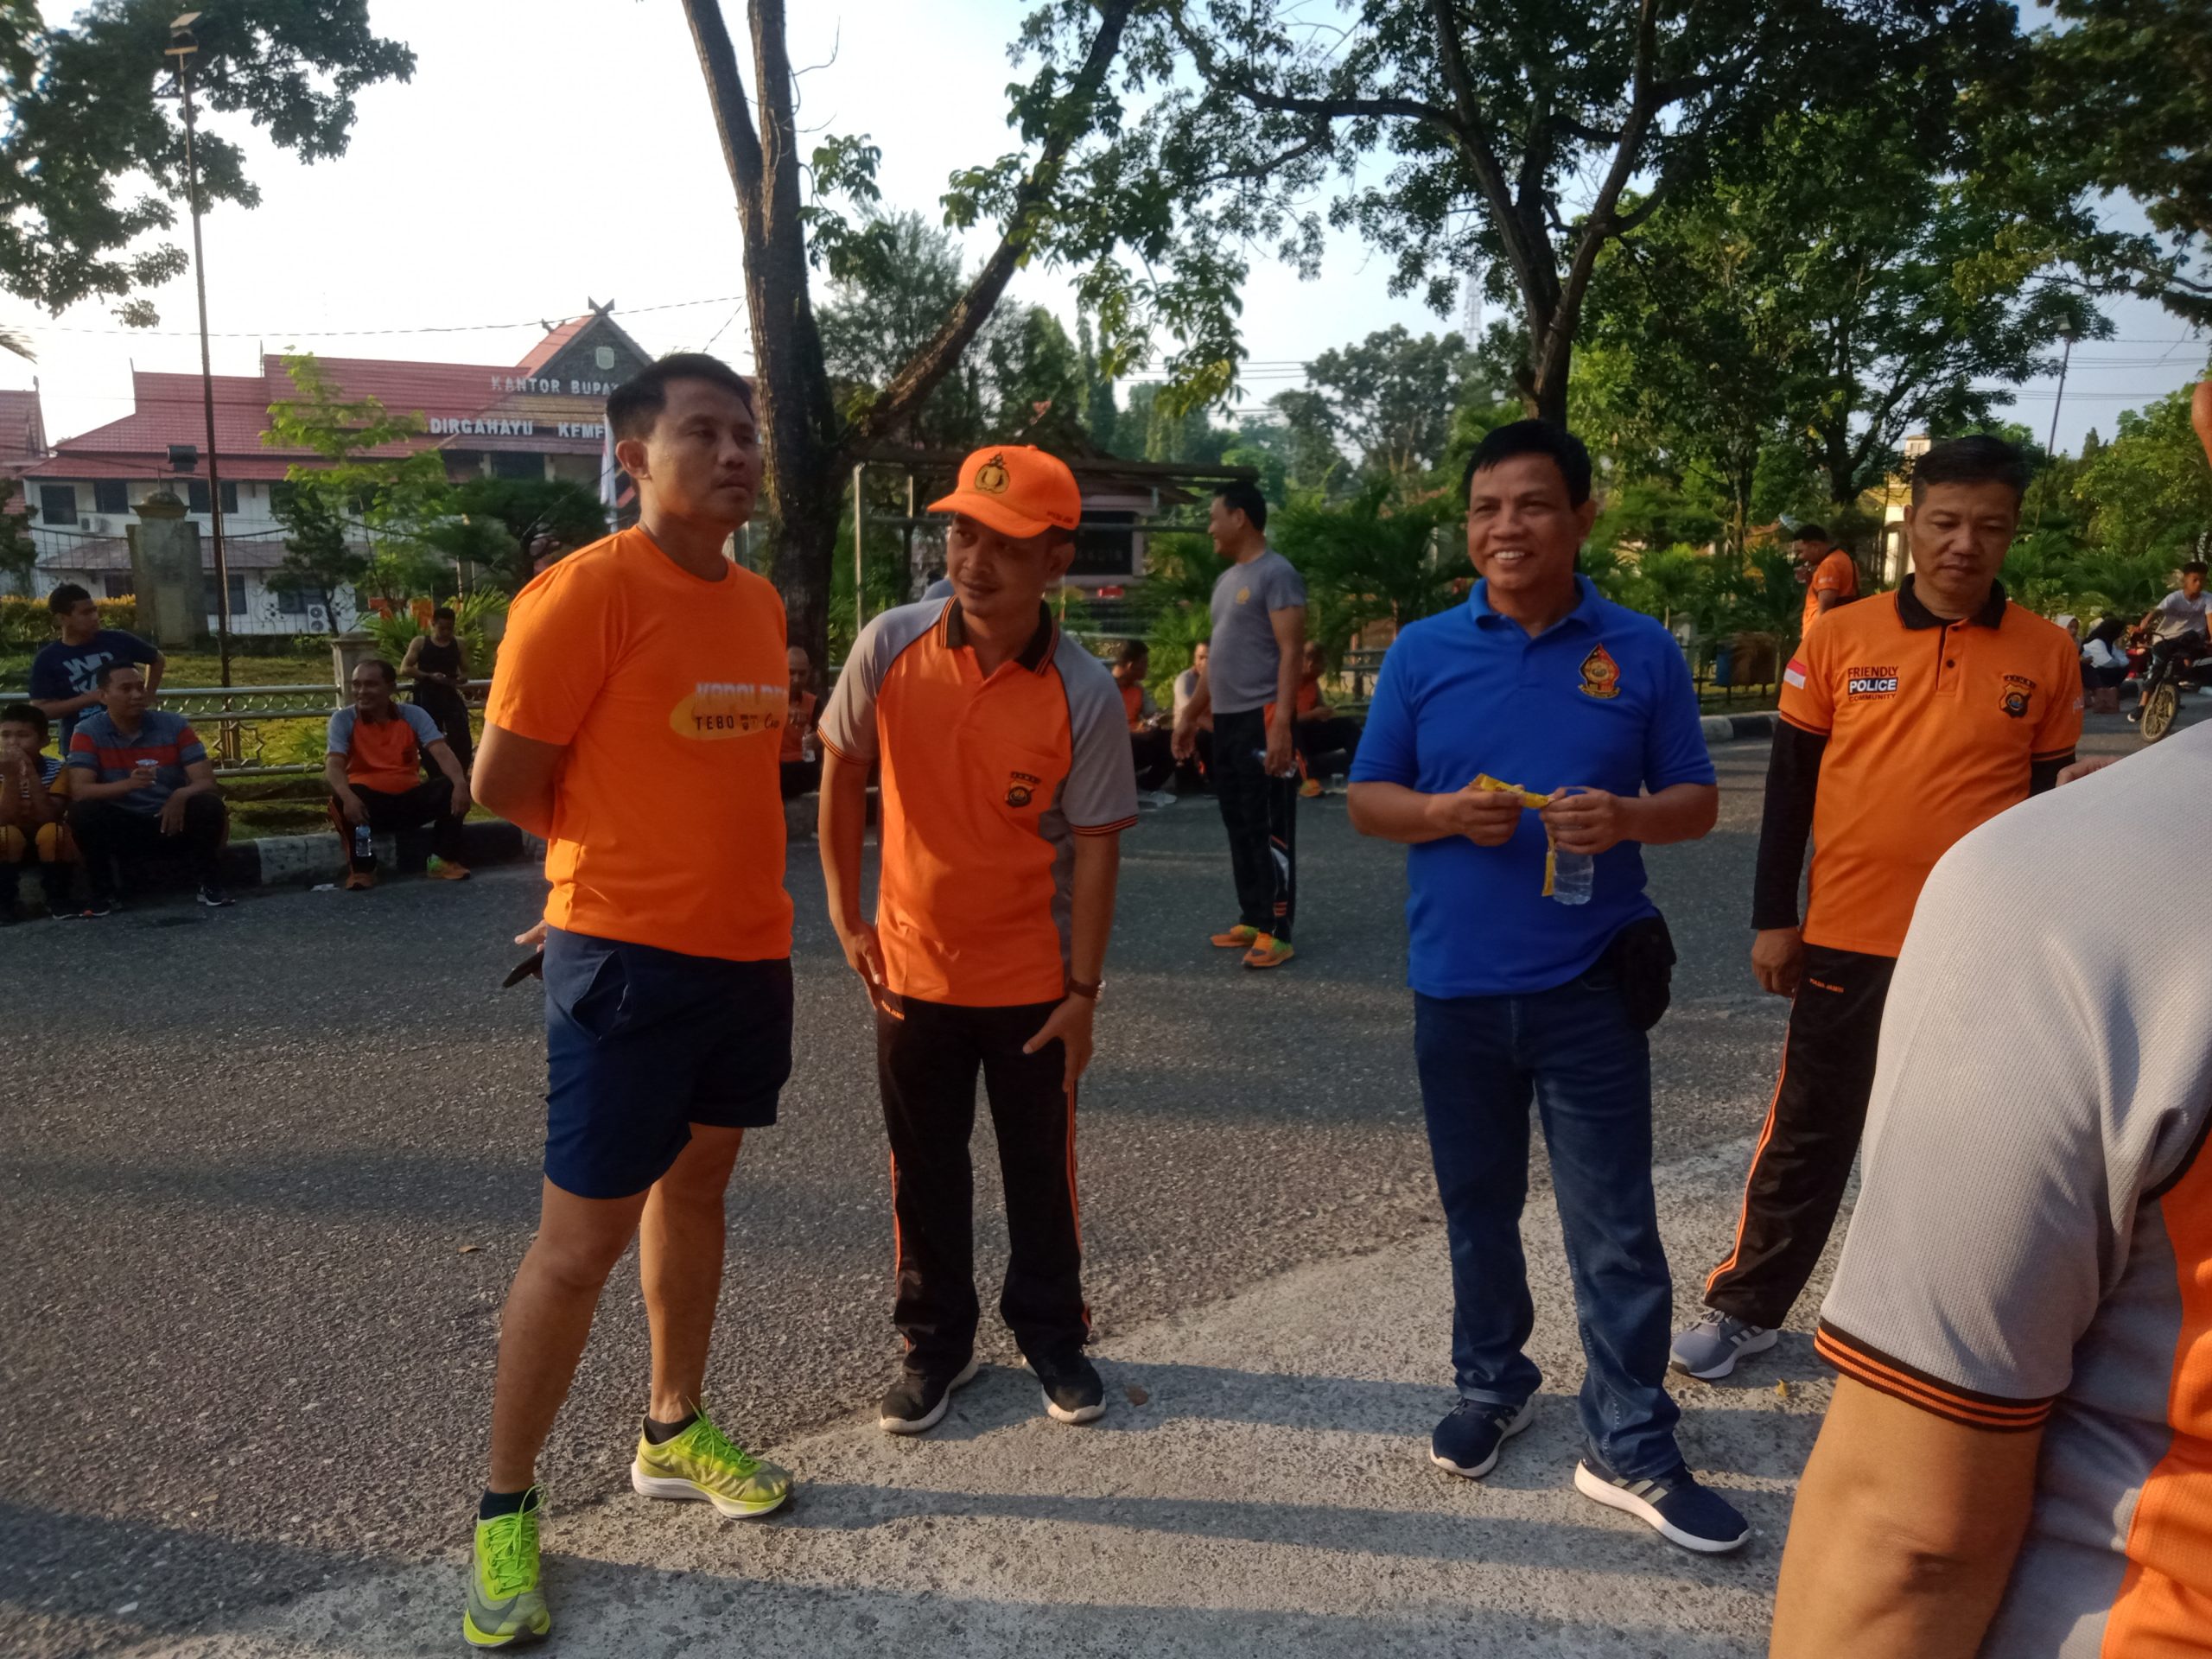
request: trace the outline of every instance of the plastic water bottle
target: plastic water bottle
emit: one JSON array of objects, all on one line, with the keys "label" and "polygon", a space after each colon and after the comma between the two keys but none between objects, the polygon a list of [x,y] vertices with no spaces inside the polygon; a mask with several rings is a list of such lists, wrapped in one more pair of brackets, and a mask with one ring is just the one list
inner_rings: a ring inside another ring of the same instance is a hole
[{"label": "plastic water bottle", "polygon": [[[1591,855],[1555,849],[1554,855],[1553,899],[1563,904],[1578,906],[1589,902],[1593,891],[1594,860]],[[1558,792],[1564,797],[1588,793],[1587,786],[1566,786]]]},{"label": "plastic water bottle", "polygon": [[372,870],[377,864],[372,828],[366,823],[354,826],[353,830],[353,865],[356,871],[364,872]]}]

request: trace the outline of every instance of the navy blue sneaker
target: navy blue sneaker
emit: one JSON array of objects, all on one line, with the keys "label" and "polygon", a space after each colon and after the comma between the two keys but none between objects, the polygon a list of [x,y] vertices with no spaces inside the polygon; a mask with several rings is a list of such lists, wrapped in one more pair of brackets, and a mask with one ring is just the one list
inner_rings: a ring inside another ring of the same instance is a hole
[{"label": "navy blue sneaker", "polygon": [[1534,1419],[1534,1403],[1529,1401],[1518,1408],[1462,1399],[1432,1433],[1431,1462],[1450,1472],[1470,1479],[1486,1476],[1497,1465],[1504,1440],[1523,1431]]},{"label": "navy blue sneaker", "polygon": [[1618,1476],[1592,1451],[1586,1452],[1576,1470],[1575,1485],[1585,1497],[1640,1519],[1675,1545],[1701,1554],[1726,1554],[1743,1547],[1751,1535],[1747,1522],[1732,1505],[1696,1482],[1686,1465],[1680,1465],[1668,1475],[1656,1478],[1630,1480]]}]

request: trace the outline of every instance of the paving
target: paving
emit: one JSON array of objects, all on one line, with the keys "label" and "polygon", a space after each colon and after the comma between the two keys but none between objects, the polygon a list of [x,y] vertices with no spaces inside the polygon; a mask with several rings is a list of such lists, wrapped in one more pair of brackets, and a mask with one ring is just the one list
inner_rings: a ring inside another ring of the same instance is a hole
[{"label": "paving", "polygon": [[[553,1544],[563,1651],[671,1652],[734,1611],[826,1652],[951,1636],[977,1650],[1306,1651],[1397,1632],[1416,1650],[1605,1653],[1750,1653],[1821,1383],[1801,1343],[1754,1387],[1693,1402],[1685,1440],[1767,1534],[1742,1564],[1694,1564],[1566,1491],[1576,1373],[1563,1288],[1545,1291],[1546,1412],[1484,1490],[1435,1477],[1414,1453],[1448,1395],[1440,1233],[1408,1054],[1400,855],[1352,835],[1335,798],[1301,808],[1301,957],[1289,970],[1251,976],[1205,947],[1228,889],[1217,819],[1202,801],[1151,813],[1125,841],[1124,894],[1082,1122],[1088,1279],[1117,1411],[1088,1437],[1040,1421],[1003,1333],[986,1328],[987,1373],[939,1442],[899,1448],[857,1421],[892,1367],[887,1172],[861,996],[833,948],[809,848],[794,856],[800,1065],[778,1128],[749,1145],[731,1191],[730,1267],[710,1387],[720,1416],[753,1445],[788,1455],[809,1484],[787,1516],[744,1530],[627,1496],[625,1470],[643,1390],[643,1315],[633,1278],[619,1268],[543,1471],[561,1516]],[[542,889],[517,867],[456,887],[397,880],[366,896],[264,889],[218,914],[170,905],[0,932],[0,975],[23,1012],[0,1040],[0,1652],[404,1653],[449,1648],[454,1562],[478,1480],[499,1300],[534,1225],[543,1076],[537,991],[498,988]],[[1749,984],[1744,925],[1764,746],[1718,747],[1725,810],[1714,836],[1649,860],[1682,955],[1675,1008],[1654,1043],[1658,1136],[1677,1277],[1687,1284],[1719,1246],[1770,1077],[1783,1010]],[[987,1283],[1005,1249],[988,1152],[979,1157],[979,1257]],[[1537,1271],[1557,1275],[1548,1199],[1530,1206]],[[2132,745],[2116,721],[2090,747]]]}]

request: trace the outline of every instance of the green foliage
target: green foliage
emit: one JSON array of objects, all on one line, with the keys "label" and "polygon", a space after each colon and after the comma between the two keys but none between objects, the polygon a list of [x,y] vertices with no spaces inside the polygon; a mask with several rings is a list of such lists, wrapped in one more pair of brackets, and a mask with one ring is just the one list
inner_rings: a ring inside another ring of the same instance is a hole
[{"label": "green foliage", "polygon": [[2190,423],[2189,392],[2183,388],[2142,410],[2121,414],[2115,438],[2081,465],[2075,494],[2090,510],[2089,531],[2094,543],[2113,559],[2150,554],[2163,559],[2168,569],[2196,536],[2212,526],[2212,476]]},{"label": "green foliage", "polygon": [[1305,366],[1313,393],[1321,399],[1334,430],[1360,453],[1362,471],[1369,477],[1405,481],[1436,467],[1449,441],[1453,409],[1464,399],[1476,359],[1458,334],[1414,336],[1400,324],[1344,346],[1323,352]]},{"label": "green foliage", "polygon": [[[493,645],[486,628],[493,620],[505,617],[509,605],[508,595],[496,588],[479,588],[468,594],[442,597],[439,601],[455,610],[455,635],[465,649],[474,676],[487,677],[493,662]],[[430,630],[417,621],[411,608],[402,606],[389,615],[372,611],[362,616],[359,625],[378,642],[378,654],[397,668],[414,639],[427,635]]]},{"label": "green foliage", "polygon": [[[0,647],[26,647],[35,650],[58,638],[46,599],[0,594]],[[96,600],[101,626],[133,631],[137,626],[135,599]]]},{"label": "green foliage", "polygon": [[2204,258],[2212,232],[2212,0],[2056,0],[2056,24],[2038,31],[2025,83],[1999,83],[1986,101],[2000,111],[2023,111],[2032,124],[2017,150],[2028,150],[2076,171],[2079,181],[2103,192],[2126,192],[2141,203],[2152,226],[2166,238],[2164,248],[2140,250],[2135,261],[2140,289],[2196,322],[2212,321],[2212,271]]},{"label": "green foliage", "polygon": [[[0,102],[10,116],[0,133],[0,288],[54,312],[88,298],[120,299],[180,275],[188,264],[182,248],[156,238],[174,228],[185,196],[183,130],[162,58],[178,7],[163,0],[96,0],[66,24],[42,25],[37,5],[16,0],[0,7]],[[201,14],[191,71],[195,100],[204,111],[245,115],[281,147],[311,162],[345,153],[361,89],[413,74],[414,54],[370,29],[367,0],[227,0]],[[251,207],[259,200],[237,147],[201,124],[195,146],[203,201]],[[125,305],[124,319],[141,327],[158,321],[149,304]]]},{"label": "green foliage", "polygon": [[1402,625],[1445,609],[1456,601],[1452,584],[1469,572],[1443,530],[1462,516],[1449,495],[1410,501],[1394,500],[1389,479],[1376,479],[1347,501],[1330,505],[1310,497],[1297,499],[1269,519],[1270,541],[1306,576],[1308,590],[1307,633],[1335,658],[1360,628],[1382,620]]},{"label": "green foliage", "polygon": [[[423,530],[421,537],[450,565],[488,570],[508,594],[517,592],[532,577],[529,546],[540,535],[550,535],[563,550],[575,550],[608,534],[607,511],[594,487],[569,479],[507,479],[472,477],[453,485],[443,504],[443,516]],[[411,592],[428,591],[419,584]]]}]

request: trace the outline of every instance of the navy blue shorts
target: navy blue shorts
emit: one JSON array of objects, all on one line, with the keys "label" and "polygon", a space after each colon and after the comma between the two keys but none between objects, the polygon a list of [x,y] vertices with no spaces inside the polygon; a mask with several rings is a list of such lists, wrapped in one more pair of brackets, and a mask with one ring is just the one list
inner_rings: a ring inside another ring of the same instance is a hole
[{"label": "navy blue shorts", "polygon": [[667,1172],[690,1137],[690,1124],[750,1128],[774,1124],[779,1091],[791,1071],[792,980],[789,960],[741,962],[696,957],[548,927],[543,959],[549,1083],[545,1175],[564,1191],[588,1198],[622,1198],[645,1191]]}]

